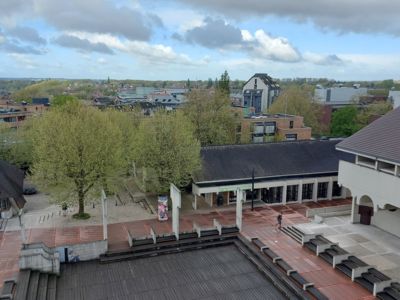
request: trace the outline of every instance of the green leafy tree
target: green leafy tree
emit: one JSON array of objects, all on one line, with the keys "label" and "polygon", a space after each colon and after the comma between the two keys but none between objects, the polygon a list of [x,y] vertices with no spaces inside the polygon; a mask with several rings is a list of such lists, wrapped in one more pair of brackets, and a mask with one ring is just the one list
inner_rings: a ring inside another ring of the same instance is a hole
[{"label": "green leafy tree", "polygon": [[361,128],[366,126],[377,118],[385,114],[391,110],[393,109],[392,104],[388,102],[376,102],[371,104],[370,104],[364,108],[358,113],[357,117],[357,121],[360,127]]},{"label": "green leafy tree", "polygon": [[60,106],[64,105],[69,102],[77,101],[77,98],[71,95],[57,95],[53,97],[52,102],[51,101],[52,106]]},{"label": "green leafy tree", "polygon": [[209,89],[213,87],[213,81],[210,77],[207,82],[207,89]]},{"label": "green leafy tree", "polygon": [[338,136],[340,137],[345,136],[349,136],[353,134],[361,128],[357,122],[357,118],[358,112],[356,106],[351,105],[346,107],[341,108],[334,112],[332,116],[331,129],[331,134],[334,136]]},{"label": "green leafy tree", "polygon": [[281,92],[279,96],[269,109],[268,112],[273,114],[280,113],[287,113],[287,114],[303,116],[305,125],[311,127],[314,134],[320,134],[327,131],[327,128],[324,128],[320,121],[320,118],[322,114],[322,106],[313,100],[313,92],[311,87],[307,86],[302,87],[294,85],[291,85]]},{"label": "green leafy tree", "polygon": [[225,69],[225,71],[221,76],[219,81],[218,82],[217,86],[216,86],[219,91],[224,93],[228,95],[230,94],[230,78],[228,73]]},{"label": "green leafy tree", "polygon": [[9,128],[4,125],[0,125],[0,158],[18,167],[27,172],[28,172],[32,162],[32,157],[31,148],[32,146],[30,136],[31,123],[29,119],[21,125],[17,129],[13,128]]},{"label": "green leafy tree", "polygon": [[188,96],[188,101],[183,109],[185,113],[194,126],[194,131],[196,138],[200,141],[202,146],[221,144],[231,144],[235,143],[236,138],[235,138],[237,122],[231,107],[230,99],[226,93],[219,90],[212,92],[205,90],[194,90]]},{"label": "green leafy tree", "polygon": [[200,145],[193,134],[193,127],[190,121],[179,111],[168,113],[164,111],[160,111],[155,114],[153,118],[147,118],[142,121],[138,129],[136,158],[137,166],[145,169],[147,175],[146,179],[147,189],[160,193],[165,193],[169,190],[170,182],[179,187],[185,186],[190,182],[192,173],[199,169],[200,163]]},{"label": "green leafy tree", "polygon": [[90,216],[84,212],[85,201],[90,194],[97,192],[102,188],[108,189],[112,181],[120,172],[123,167],[122,150],[122,136],[118,126],[114,124],[107,114],[94,108],[85,106],[79,102],[68,102],[64,105],[53,109],[34,120],[32,133],[33,159],[33,179],[42,189],[51,193],[60,204],[68,202],[78,204],[79,210],[75,217],[80,218],[86,218]]}]

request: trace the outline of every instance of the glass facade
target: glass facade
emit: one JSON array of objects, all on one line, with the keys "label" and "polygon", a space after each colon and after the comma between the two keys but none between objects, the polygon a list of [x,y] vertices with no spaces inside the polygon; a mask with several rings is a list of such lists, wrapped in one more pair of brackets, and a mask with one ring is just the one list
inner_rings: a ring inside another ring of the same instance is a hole
[{"label": "glass facade", "polygon": [[314,184],[312,183],[308,184],[303,184],[302,189],[302,200],[309,200],[313,198],[313,188]]},{"label": "glass facade", "polygon": [[326,182],[322,182],[318,183],[318,185],[317,198],[327,198],[328,188],[328,184],[330,183]]},{"label": "glass facade", "polygon": [[341,186],[339,186],[337,181],[334,181],[333,184],[332,193],[332,197],[341,197],[342,195],[342,190]]},{"label": "glass facade", "polygon": [[298,200],[298,185],[288,185],[287,188],[286,201],[289,202],[293,202]]}]

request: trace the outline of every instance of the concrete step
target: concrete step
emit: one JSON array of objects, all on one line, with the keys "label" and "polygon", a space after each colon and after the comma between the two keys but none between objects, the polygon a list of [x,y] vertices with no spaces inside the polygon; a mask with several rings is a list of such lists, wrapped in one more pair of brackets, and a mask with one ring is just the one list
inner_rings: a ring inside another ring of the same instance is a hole
[{"label": "concrete step", "polygon": [[281,231],[296,241],[301,244],[302,242],[302,237],[300,236],[299,235],[296,231],[291,230],[291,228],[289,227],[283,227],[282,226]]},{"label": "concrete step", "polygon": [[3,282],[5,283],[4,284],[0,294],[0,299],[3,300],[9,300],[13,299],[13,296],[15,292],[15,280],[7,280]]},{"label": "concrete step", "polygon": [[362,277],[357,277],[356,279],[355,277],[355,282],[359,283],[362,286],[372,293],[373,293],[373,284],[364,278]]},{"label": "concrete step", "polygon": [[26,300],[36,300],[38,289],[39,280],[40,276],[40,272],[36,271],[32,271],[30,275],[28,287],[27,296]]},{"label": "concrete step", "polygon": [[56,300],[56,294],[57,280],[57,276],[55,275],[49,275],[48,280],[47,291],[47,295],[46,299],[49,300]]},{"label": "concrete step", "polygon": [[38,289],[37,294],[37,300],[46,300],[47,295],[48,279],[49,275],[44,273],[41,273],[39,279]]}]

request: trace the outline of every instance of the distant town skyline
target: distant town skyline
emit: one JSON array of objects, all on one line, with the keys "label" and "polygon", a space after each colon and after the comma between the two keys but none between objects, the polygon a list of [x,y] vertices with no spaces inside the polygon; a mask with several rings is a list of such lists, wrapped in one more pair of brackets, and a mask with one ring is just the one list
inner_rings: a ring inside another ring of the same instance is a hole
[{"label": "distant town skyline", "polygon": [[0,78],[28,78],[107,79],[180,80],[201,80],[214,79],[227,69],[232,79],[248,80],[254,73],[265,72],[276,78],[326,78],[340,80],[369,80],[400,79],[400,22],[396,13],[400,10],[400,3],[389,0],[353,1],[340,0],[333,2],[325,0],[312,0],[305,2],[285,0],[277,2],[258,0],[239,1],[235,0],[156,0],[152,1],[126,0],[68,0],[1,0],[0,5]]}]

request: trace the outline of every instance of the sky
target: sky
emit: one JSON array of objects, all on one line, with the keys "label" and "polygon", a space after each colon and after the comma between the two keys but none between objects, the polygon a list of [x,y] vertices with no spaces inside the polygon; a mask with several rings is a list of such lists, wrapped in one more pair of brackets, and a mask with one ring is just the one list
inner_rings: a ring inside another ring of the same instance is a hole
[{"label": "sky", "polygon": [[205,80],[218,77],[226,69],[232,79],[246,80],[256,73],[267,73],[274,78],[294,78],[298,77],[325,78],[340,80],[369,80],[400,79],[400,17],[400,1],[394,0],[278,0],[68,0],[0,0],[0,77],[65,78],[171,80]]}]

